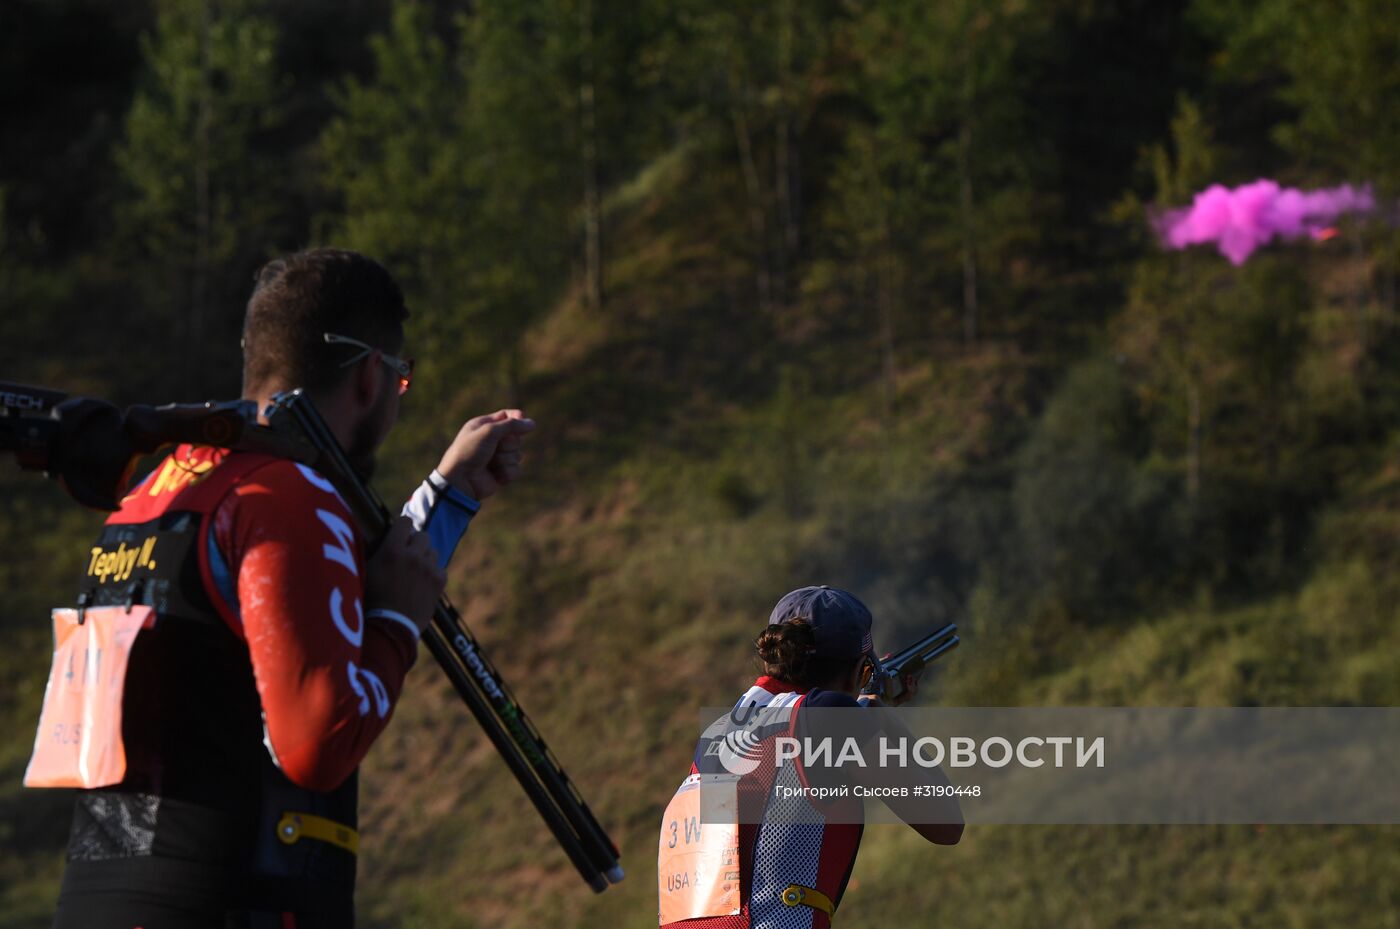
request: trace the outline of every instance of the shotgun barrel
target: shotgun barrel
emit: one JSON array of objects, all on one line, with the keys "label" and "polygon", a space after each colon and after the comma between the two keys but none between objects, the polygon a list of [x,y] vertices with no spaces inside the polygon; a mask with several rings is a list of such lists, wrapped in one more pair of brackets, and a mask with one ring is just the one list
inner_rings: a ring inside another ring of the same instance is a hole
[{"label": "shotgun barrel", "polygon": [[923,668],[959,645],[961,639],[956,635],[957,627],[956,623],[949,623],[896,653],[880,661],[880,667],[872,676],[863,689],[864,693],[886,697],[892,696],[891,690],[896,687],[902,676],[919,673]]}]

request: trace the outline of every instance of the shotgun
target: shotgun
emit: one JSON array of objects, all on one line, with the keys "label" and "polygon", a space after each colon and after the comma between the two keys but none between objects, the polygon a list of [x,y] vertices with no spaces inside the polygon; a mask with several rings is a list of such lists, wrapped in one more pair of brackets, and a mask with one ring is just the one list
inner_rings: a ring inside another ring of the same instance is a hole
[{"label": "shotgun", "polygon": [[878,668],[871,668],[872,672],[863,683],[862,693],[879,696],[886,701],[899,694],[901,676],[919,673],[923,668],[959,645],[960,640],[956,633],[957,627],[955,623],[949,623],[902,650],[880,661]]}]

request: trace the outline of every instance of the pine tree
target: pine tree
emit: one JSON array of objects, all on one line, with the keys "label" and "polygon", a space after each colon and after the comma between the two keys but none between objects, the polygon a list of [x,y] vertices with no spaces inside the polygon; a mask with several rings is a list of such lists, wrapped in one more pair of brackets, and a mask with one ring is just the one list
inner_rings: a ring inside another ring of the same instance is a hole
[{"label": "pine tree", "polygon": [[479,199],[468,178],[461,100],[463,85],[445,41],[435,31],[428,6],[403,1],[395,5],[388,32],[370,38],[375,74],[369,83],[351,78],[332,94],[340,113],[321,134],[320,150],[326,185],[342,199],[342,215],[323,219],[316,238],[328,237],[371,255],[392,268],[429,324],[418,331],[430,350],[451,342],[455,333],[448,321],[462,300],[476,226],[473,218]]},{"label": "pine tree", "polygon": [[521,377],[521,360],[515,348],[527,325],[566,290],[580,227],[579,207],[584,191],[580,168],[574,47],[578,18],[562,0],[494,0],[480,4],[464,22],[462,66],[468,88],[464,129],[471,149],[467,172],[480,197],[475,218],[479,225],[474,292],[477,312],[491,338],[509,351],[503,373],[513,389]]},{"label": "pine tree", "polygon": [[[1294,400],[1293,371],[1302,347],[1312,296],[1299,263],[1280,253],[1259,253],[1238,269],[1205,246],[1167,253],[1154,241],[1133,270],[1127,306],[1111,328],[1114,345],[1133,373],[1141,401],[1157,428],[1154,444],[1164,459],[1180,461],[1184,487],[1193,515],[1199,516],[1209,481],[1208,461],[1229,462],[1238,471],[1243,463],[1258,464],[1261,484],[1275,479]],[[1172,147],[1156,146],[1150,154],[1159,206],[1189,203],[1193,194],[1214,180],[1223,152],[1197,104],[1184,98],[1172,123]],[[1146,229],[1156,208],[1137,206],[1121,211],[1137,227]]]},{"label": "pine tree", "polygon": [[982,334],[989,303],[1010,311],[1009,277],[1015,256],[1036,236],[1036,218],[1045,201],[1035,188],[1041,152],[1027,132],[1020,100],[1030,80],[1020,62],[1045,23],[1020,3],[961,2],[933,4],[878,0],[861,5],[847,42],[859,65],[849,90],[868,107],[869,117],[851,124],[842,161],[837,165],[827,223],[836,257],[872,284],[857,287],[874,295],[882,341],[888,345],[907,306],[922,329],[956,305],[961,337],[970,344]]},{"label": "pine tree", "polygon": [[[1323,3],[1306,0],[1269,0],[1254,5],[1200,5],[1195,14],[1226,43],[1221,77],[1276,88],[1274,95],[1287,109],[1287,116],[1272,128],[1275,140],[1295,159],[1295,171],[1321,187],[1344,182],[1373,185],[1381,203],[1393,203],[1400,195],[1400,111],[1394,104],[1400,92],[1400,21],[1390,0],[1350,0],[1344,3]],[[1367,228],[1352,222],[1352,243],[1357,254],[1369,254],[1379,273],[1380,299],[1393,326],[1397,310],[1397,277],[1400,273],[1400,238],[1391,215],[1382,215]],[[1364,305],[1375,297],[1368,284],[1358,302]]]},{"label": "pine tree", "polygon": [[431,380],[435,365],[449,365],[518,383],[521,374],[518,344],[527,324],[564,290],[583,186],[578,177],[577,134],[572,130],[578,84],[567,67],[576,21],[557,0],[529,3],[483,3],[455,21],[454,51],[437,31],[428,7],[408,1],[396,4],[388,33],[372,39],[376,75],[371,82],[348,81],[337,95],[341,112],[322,136],[322,152],[329,186],[345,199],[345,214],[332,229],[350,245],[381,257],[399,273],[420,309],[418,335],[436,361],[425,373]]},{"label": "pine tree", "polygon": [[138,92],[126,117],[125,136],[114,157],[133,194],[122,217],[142,258],[151,262],[162,290],[147,296],[148,301],[165,306],[175,319],[191,374],[201,371],[209,355],[208,341],[226,342],[236,315],[225,309],[247,291],[246,274],[262,255],[276,247],[280,175],[275,159],[265,157],[259,142],[278,122],[277,100],[283,86],[277,75],[275,55],[277,32],[271,22],[253,15],[246,4],[225,0],[168,0],[160,9],[154,33],[143,37],[142,51],[147,73],[146,86]]}]

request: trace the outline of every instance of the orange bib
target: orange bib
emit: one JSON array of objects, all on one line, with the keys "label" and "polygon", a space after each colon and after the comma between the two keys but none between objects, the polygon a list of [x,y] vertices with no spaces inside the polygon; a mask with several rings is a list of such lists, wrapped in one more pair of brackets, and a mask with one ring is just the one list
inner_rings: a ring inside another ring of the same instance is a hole
[{"label": "orange bib", "polygon": [[55,648],[33,753],[23,781],[27,787],[66,787],[91,788],[120,784],[126,773],[126,756],[122,736],[122,702],[129,656],[139,631],[154,622],[154,611],[150,606],[117,607],[86,608],[80,621],[78,609],[53,610]]},{"label": "orange bib", "polygon": [[[740,914],[740,884],[737,776],[693,774],[687,778],[670,801],[663,818],[658,857],[659,895],[660,902],[659,919],[662,925],[687,919]],[[701,823],[702,776],[707,814],[723,821]]]}]

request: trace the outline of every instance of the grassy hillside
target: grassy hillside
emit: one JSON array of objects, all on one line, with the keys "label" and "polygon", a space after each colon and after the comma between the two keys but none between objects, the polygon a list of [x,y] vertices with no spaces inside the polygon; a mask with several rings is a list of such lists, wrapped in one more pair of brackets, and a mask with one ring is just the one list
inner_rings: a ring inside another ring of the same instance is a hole
[{"label": "grassy hillside", "polygon": [[[1118,433],[1116,399],[1132,397],[1098,345],[1068,339],[984,340],[975,348],[922,331],[884,358],[867,320],[758,314],[744,298],[743,267],[713,243],[724,242],[731,228],[678,220],[721,192],[680,163],[663,165],[612,204],[620,241],[605,316],[585,314],[574,295],[530,331],[519,400],[542,424],[532,442],[528,482],[490,502],[463,545],[451,573],[450,592],[623,851],[629,880],[596,898],[579,881],[426,655],[415,670],[392,726],[365,765],[360,899],[366,927],[651,926],[657,904],[653,880],[657,820],[691,753],[696,708],[732,699],[754,674],[750,641],[783,591],[805,583],[831,583],[860,592],[880,620],[879,643],[888,646],[948,615],[964,624],[966,644],[940,669],[925,699],[970,705],[1393,705],[1400,698],[1400,581],[1394,571],[1400,477],[1384,444],[1330,471],[1272,555],[1252,544],[1216,545],[1225,560],[1239,550],[1265,565],[1224,563],[1215,574],[1193,575],[1191,554],[1157,548],[1157,501],[1182,497],[1180,463],[1158,452],[1135,450]],[[971,927],[1394,926],[1400,865],[1396,828],[976,828],[954,849],[925,847],[909,830],[872,827],[840,922]],[[46,924],[66,830],[66,797],[17,787],[41,695],[46,648],[43,607],[63,598],[95,521],[33,478],[4,477],[0,927]],[[430,360],[386,453],[382,491],[398,498],[432,461],[459,417],[500,403],[500,393],[458,391],[453,371]],[[1082,537],[1095,549],[1122,548],[1124,555],[1185,565],[1168,583],[1147,572],[1130,590],[1112,577],[1122,552],[1077,550],[1065,564],[1101,580],[1078,591],[1060,590],[1053,579],[1016,586]],[[1344,382],[1356,353],[1338,349],[1327,305],[1314,314],[1299,367]]]},{"label": "grassy hillside", "polygon": [[[567,303],[534,331],[535,364],[522,393],[543,426],[529,484],[490,506],[454,566],[451,590],[624,850],[629,882],[593,898],[578,883],[430,666],[416,671],[411,695],[368,765],[363,903],[371,926],[651,926],[655,911],[654,856],[658,816],[689,760],[697,706],[731,700],[754,675],[750,643],[780,592],[822,581],[859,590],[875,610],[887,646],[945,614],[964,622],[967,643],[940,671],[927,699],[962,704],[1231,705],[1394,704],[1400,695],[1400,603],[1390,543],[1400,525],[1400,483],[1390,465],[1350,474],[1309,533],[1306,557],[1287,559],[1277,580],[1248,589],[1203,585],[1103,625],[1051,609],[1011,622],[972,552],[995,550],[1020,449],[1042,413],[1035,397],[1063,376],[1064,362],[993,344],[973,352],[934,344],[901,362],[891,387],[867,341],[831,346],[824,364],[763,368],[746,338],[785,338],[739,307],[713,298],[723,262],[700,245],[713,230],[696,230],[696,244],[673,240],[653,258],[628,261],[606,324]],[[1400,832],[1393,828],[1009,827],[974,829],[957,849],[930,848],[906,829],[871,828],[841,922],[1014,927],[1393,925]]]},{"label": "grassy hillside", "polygon": [[[376,926],[650,925],[654,910],[653,859],[657,818],[688,760],[696,706],[732,699],[752,674],[747,647],[776,591],[809,580],[870,584],[870,577],[824,560],[829,533],[859,506],[850,492],[795,520],[761,510],[739,520],[699,492],[706,468],[677,465],[648,488],[645,470],[622,476],[594,494],[593,515],[558,510],[533,518],[524,543],[536,608],[515,616],[507,609],[480,614],[485,636],[606,822],[617,830],[632,880],[595,899],[578,887],[489,753],[465,724],[445,730],[456,709],[430,673],[420,673],[399,724],[372,757],[367,827],[373,836],[363,896]],[[886,919],[902,925],[1041,926],[1051,921],[1076,926],[1246,926],[1391,925],[1397,900],[1393,878],[1400,856],[1395,827],[1005,827],[972,829],[957,849],[931,848],[905,829],[879,826],[869,831],[842,919],[858,925]],[[974,616],[966,646],[949,661],[934,692],[953,702],[1046,705],[1393,705],[1399,695],[1400,644],[1393,585],[1359,554],[1355,559],[1321,566],[1293,590],[1246,606],[1182,608],[1113,630],[1061,628],[1074,644],[1060,649],[1050,671],[1021,677],[1007,667],[1041,665],[1026,637],[984,637]],[[462,596],[484,584],[478,600],[509,602],[496,585],[508,559],[493,556],[455,575]],[[869,455],[856,445],[831,456],[835,473],[858,473]],[[476,545],[492,548],[497,530],[482,522]],[[888,592],[883,616],[900,601]]]}]

